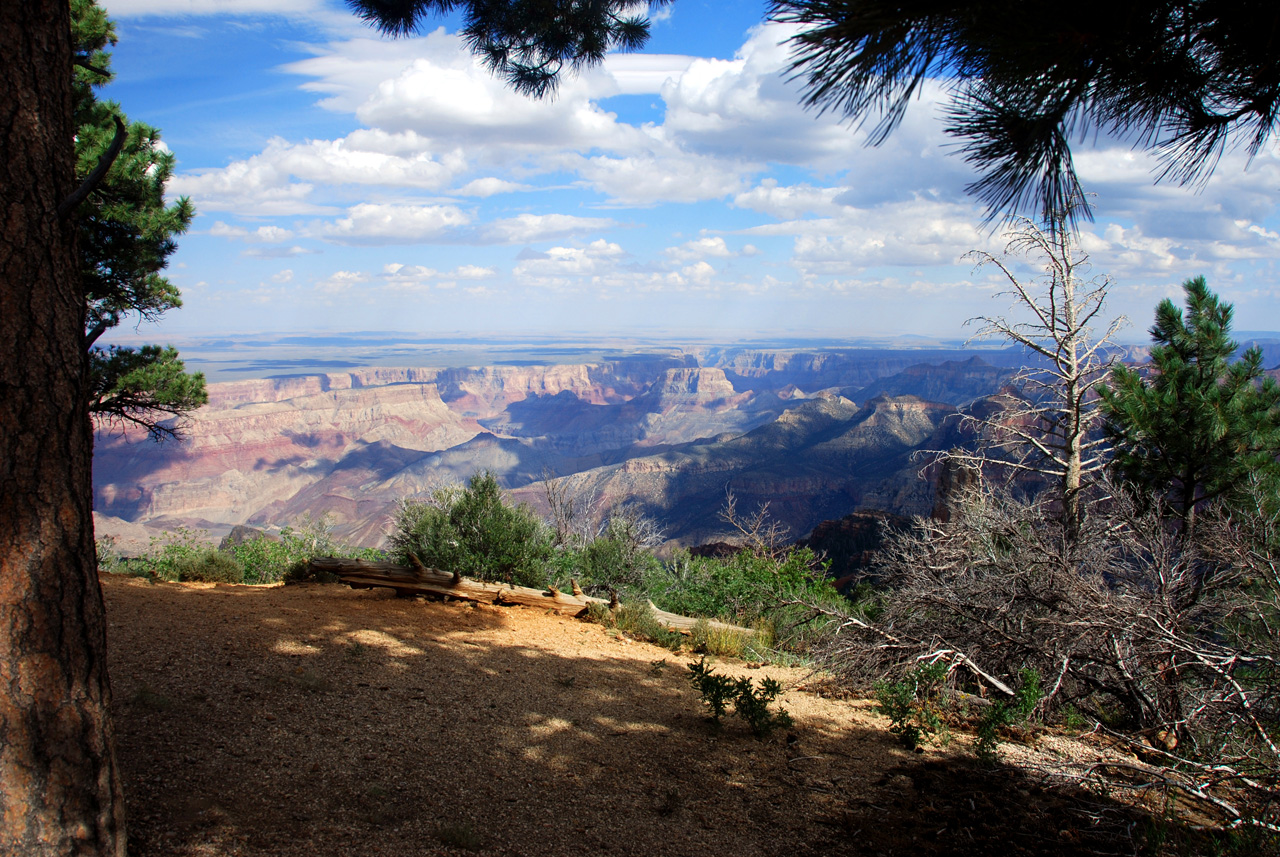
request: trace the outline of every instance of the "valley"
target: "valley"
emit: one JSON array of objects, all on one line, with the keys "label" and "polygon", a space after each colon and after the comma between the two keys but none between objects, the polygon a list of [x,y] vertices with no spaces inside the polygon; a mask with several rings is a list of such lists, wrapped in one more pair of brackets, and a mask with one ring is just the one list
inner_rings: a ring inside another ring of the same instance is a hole
[{"label": "valley", "polygon": [[962,443],[957,408],[997,391],[1018,364],[1017,352],[870,348],[703,347],[653,348],[601,358],[602,350],[547,354],[474,366],[373,367],[210,383],[210,402],[184,421],[181,440],[156,445],[139,432],[98,431],[94,465],[94,501],[98,535],[113,535],[124,550],[144,548],[149,537],[180,526],[204,530],[215,540],[238,524],[272,528],[328,514],[340,539],[376,547],[398,502],[490,469],[515,498],[543,511],[548,479],[599,514],[626,503],[660,523],[670,546],[712,542],[730,535],[718,514],[730,489],[746,511],[764,502],[795,538],[819,523],[863,508],[921,515],[933,506],[933,487],[916,452]]}]

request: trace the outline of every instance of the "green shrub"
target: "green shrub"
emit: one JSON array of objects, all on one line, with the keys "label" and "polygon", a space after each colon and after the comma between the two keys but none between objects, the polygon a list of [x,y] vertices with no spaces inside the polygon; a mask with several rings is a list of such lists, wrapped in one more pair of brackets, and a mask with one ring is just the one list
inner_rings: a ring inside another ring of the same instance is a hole
[{"label": "green shrub", "polygon": [[832,605],[844,603],[816,556],[808,548],[788,551],[777,558],[745,551],[726,558],[693,557],[682,551],[669,562],[651,569],[643,581],[644,595],[663,609],[687,616],[713,618],[744,626],[767,624],[775,645],[794,651],[806,651],[814,628],[806,622],[813,617],[806,604]]},{"label": "green shrub", "polygon": [[[366,548],[352,548],[334,539],[332,518],[327,514],[318,518],[306,514],[293,525],[282,528],[278,539],[260,534],[228,549],[244,568],[246,582],[266,584],[282,581],[297,582],[316,580],[307,570],[307,563],[314,557],[332,556],[371,559],[382,559],[382,551]],[[323,575],[335,580],[332,575]]]},{"label": "green shrub", "polygon": [[493,473],[475,475],[465,489],[449,488],[438,490],[429,501],[405,501],[398,513],[390,539],[391,555],[395,561],[407,564],[411,553],[428,566],[478,579],[540,588],[548,585],[552,540],[548,528],[524,505],[513,507],[506,504]]},{"label": "green shrub", "polygon": [[637,639],[655,644],[674,651],[679,651],[685,643],[685,637],[678,632],[670,630],[661,625],[648,607],[633,604],[619,607],[616,611],[601,603],[590,602],[587,609],[586,618],[607,628],[626,633]]},{"label": "green shrub", "polygon": [[289,547],[281,540],[273,539],[260,534],[229,548],[229,552],[239,561],[244,569],[246,581],[254,583],[271,583],[280,579],[291,562]]},{"label": "green shrub", "polygon": [[918,665],[897,682],[877,682],[872,688],[878,703],[878,713],[891,719],[890,732],[898,736],[901,743],[909,750],[914,750],[937,734],[945,740],[946,728],[942,718],[942,693],[948,673],[948,664],[941,662]]},{"label": "green shrub", "polygon": [[758,738],[766,737],[776,729],[789,727],[793,721],[785,710],[773,710],[769,707],[781,692],[781,686],[776,680],[769,678],[763,680],[759,689],[755,688],[750,678],[735,679],[714,672],[707,666],[705,657],[697,664],[690,665],[690,680],[699,693],[702,702],[710,708],[713,722],[719,727],[730,703],[733,704],[735,714],[746,722],[753,734]]},{"label": "green shrub", "polygon": [[1036,670],[1027,668],[1020,672],[1021,683],[1011,702],[997,701],[986,710],[977,727],[974,748],[978,758],[984,765],[994,766],[999,760],[998,737],[999,729],[1027,721],[1043,697],[1040,674]]},{"label": "green shrub", "polygon": [[159,580],[176,581],[180,579],[180,569],[198,562],[205,553],[213,549],[207,542],[208,532],[203,530],[197,531],[182,526],[174,530],[165,532],[164,537],[151,537],[148,553],[138,561],[137,566]]},{"label": "green shrub", "polygon": [[119,573],[122,569],[123,561],[116,544],[114,537],[108,535],[100,537],[95,540],[95,549],[97,565],[100,572],[111,573]]},{"label": "green shrub", "polygon": [[212,547],[208,547],[199,552],[176,560],[174,567],[176,580],[184,582],[240,583],[244,581],[244,570],[235,558]]}]

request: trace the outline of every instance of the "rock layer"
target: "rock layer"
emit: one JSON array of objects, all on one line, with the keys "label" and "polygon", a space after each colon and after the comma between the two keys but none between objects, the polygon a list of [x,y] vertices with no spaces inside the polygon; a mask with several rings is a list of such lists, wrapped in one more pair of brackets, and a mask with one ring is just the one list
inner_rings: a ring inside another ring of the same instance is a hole
[{"label": "rock layer", "polygon": [[561,478],[596,498],[596,508],[637,501],[682,542],[705,541],[725,534],[717,515],[728,485],[749,505],[766,499],[799,536],[819,521],[868,505],[901,513],[928,512],[933,490],[917,476],[909,455],[919,448],[945,448],[955,440],[945,421],[956,408],[910,396],[876,397],[862,407],[834,391],[919,389],[947,402],[993,391],[1008,372],[974,361],[911,368],[920,352],[818,352],[706,349],[683,355],[657,355],[572,365],[505,365],[474,368],[384,368],[211,384],[209,405],[190,416],[181,442],[156,446],[139,435],[99,433],[95,459],[95,506],[102,527],[195,525],[222,535],[235,525],[282,526],[305,515],[331,514],[340,537],[376,545],[397,502],[489,468],[524,499],[541,500],[544,478]]}]

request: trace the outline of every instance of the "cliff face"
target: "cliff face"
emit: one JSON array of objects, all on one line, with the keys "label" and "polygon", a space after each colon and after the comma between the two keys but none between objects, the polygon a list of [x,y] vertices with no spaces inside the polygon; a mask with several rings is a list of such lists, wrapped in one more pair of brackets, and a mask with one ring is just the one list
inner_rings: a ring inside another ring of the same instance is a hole
[{"label": "cliff face", "polygon": [[993,365],[976,356],[964,361],[947,361],[941,364],[916,364],[890,376],[878,379],[862,389],[849,393],[856,402],[879,395],[899,396],[912,395],[930,401],[958,405],[989,395],[1010,379],[1016,372],[1011,368]]},{"label": "cliff face", "polygon": [[[847,353],[771,352],[731,349],[700,355],[645,357],[578,365],[505,365],[476,368],[375,369],[211,384],[209,405],[189,417],[182,442],[156,445],[137,435],[99,434],[95,455],[95,510],[120,524],[208,526],[216,537],[236,524],[285,525],[305,514],[332,514],[340,536],[375,545],[397,501],[488,469],[525,499],[541,503],[544,478],[565,477],[584,492],[597,492],[600,506],[638,500],[667,527],[670,538],[703,542],[725,530],[716,517],[728,485],[737,492],[744,510],[765,499],[800,536],[817,522],[868,504],[896,512],[928,512],[933,492],[907,461],[914,449],[948,447],[946,420],[955,408],[910,396],[879,397],[860,408],[855,401],[815,389],[851,389],[854,381],[898,374],[920,360],[920,353],[875,352],[859,360]],[[959,362],[953,367],[903,376],[929,378],[927,390],[942,389],[950,376],[967,394],[1000,374]]]},{"label": "cliff face", "polygon": [[446,408],[433,384],[398,384],[375,387],[335,385],[327,375],[312,378],[210,385],[210,404],[194,413],[186,424],[182,442],[154,445],[135,433],[119,435],[99,434],[95,451],[95,510],[134,522],[158,518],[190,518],[229,524],[245,522],[263,506],[283,501],[329,473],[336,462],[357,445],[384,442],[412,450],[429,451],[448,449],[473,437],[481,427]]},{"label": "cliff face", "polygon": [[[946,449],[958,441],[954,407],[926,402],[914,397],[879,398],[860,408],[847,399],[832,396],[812,400],[784,413],[776,420],[736,438],[701,442],[657,455],[642,457],[562,478],[564,489],[579,496],[598,496],[603,506],[630,501],[663,524],[669,541],[686,544],[707,543],[733,536],[733,531],[718,517],[729,489],[736,495],[740,512],[748,513],[767,502],[770,514],[789,528],[792,536],[802,536],[820,522],[862,507],[885,508],[900,514],[927,514],[933,502],[933,488],[911,457],[920,449]],[[533,484],[515,493],[537,507],[543,488]]]}]

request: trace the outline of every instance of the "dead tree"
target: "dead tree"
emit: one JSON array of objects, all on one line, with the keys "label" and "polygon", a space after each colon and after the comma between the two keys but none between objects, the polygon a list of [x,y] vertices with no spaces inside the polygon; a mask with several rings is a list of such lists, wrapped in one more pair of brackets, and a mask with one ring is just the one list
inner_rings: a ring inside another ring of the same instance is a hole
[{"label": "dead tree", "polygon": [[[1058,489],[1067,537],[1075,537],[1081,516],[1080,499],[1083,488],[1105,465],[1105,441],[1096,430],[1101,419],[1096,388],[1106,380],[1112,360],[1108,353],[1114,334],[1127,323],[1123,316],[1110,321],[1102,335],[1095,337],[1092,328],[1102,314],[1110,281],[1104,276],[1085,280],[1089,257],[1079,250],[1070,227],[1070,211],[1055,212],[1046,230],[1027,219],[1019,219],[1001,256],[975,251],[978,267],[994,266],[1007,282],[1018,318],[984,316],[969,320],[983,325],[974,339],[1002,339],[1025,348],[1040,365],[1021,369],[1001,397],[1003,408],[991,415],[969,417],[980,429],[981,444],[976,452],[952,451],[948,455],[988,468],[995,465],[1014,475],[1031,473],[1050,479]],[[1010,260],[1016,256],[1029,256],[1043,263],[1043,275],[1029,282],[1018,278]]]}]

